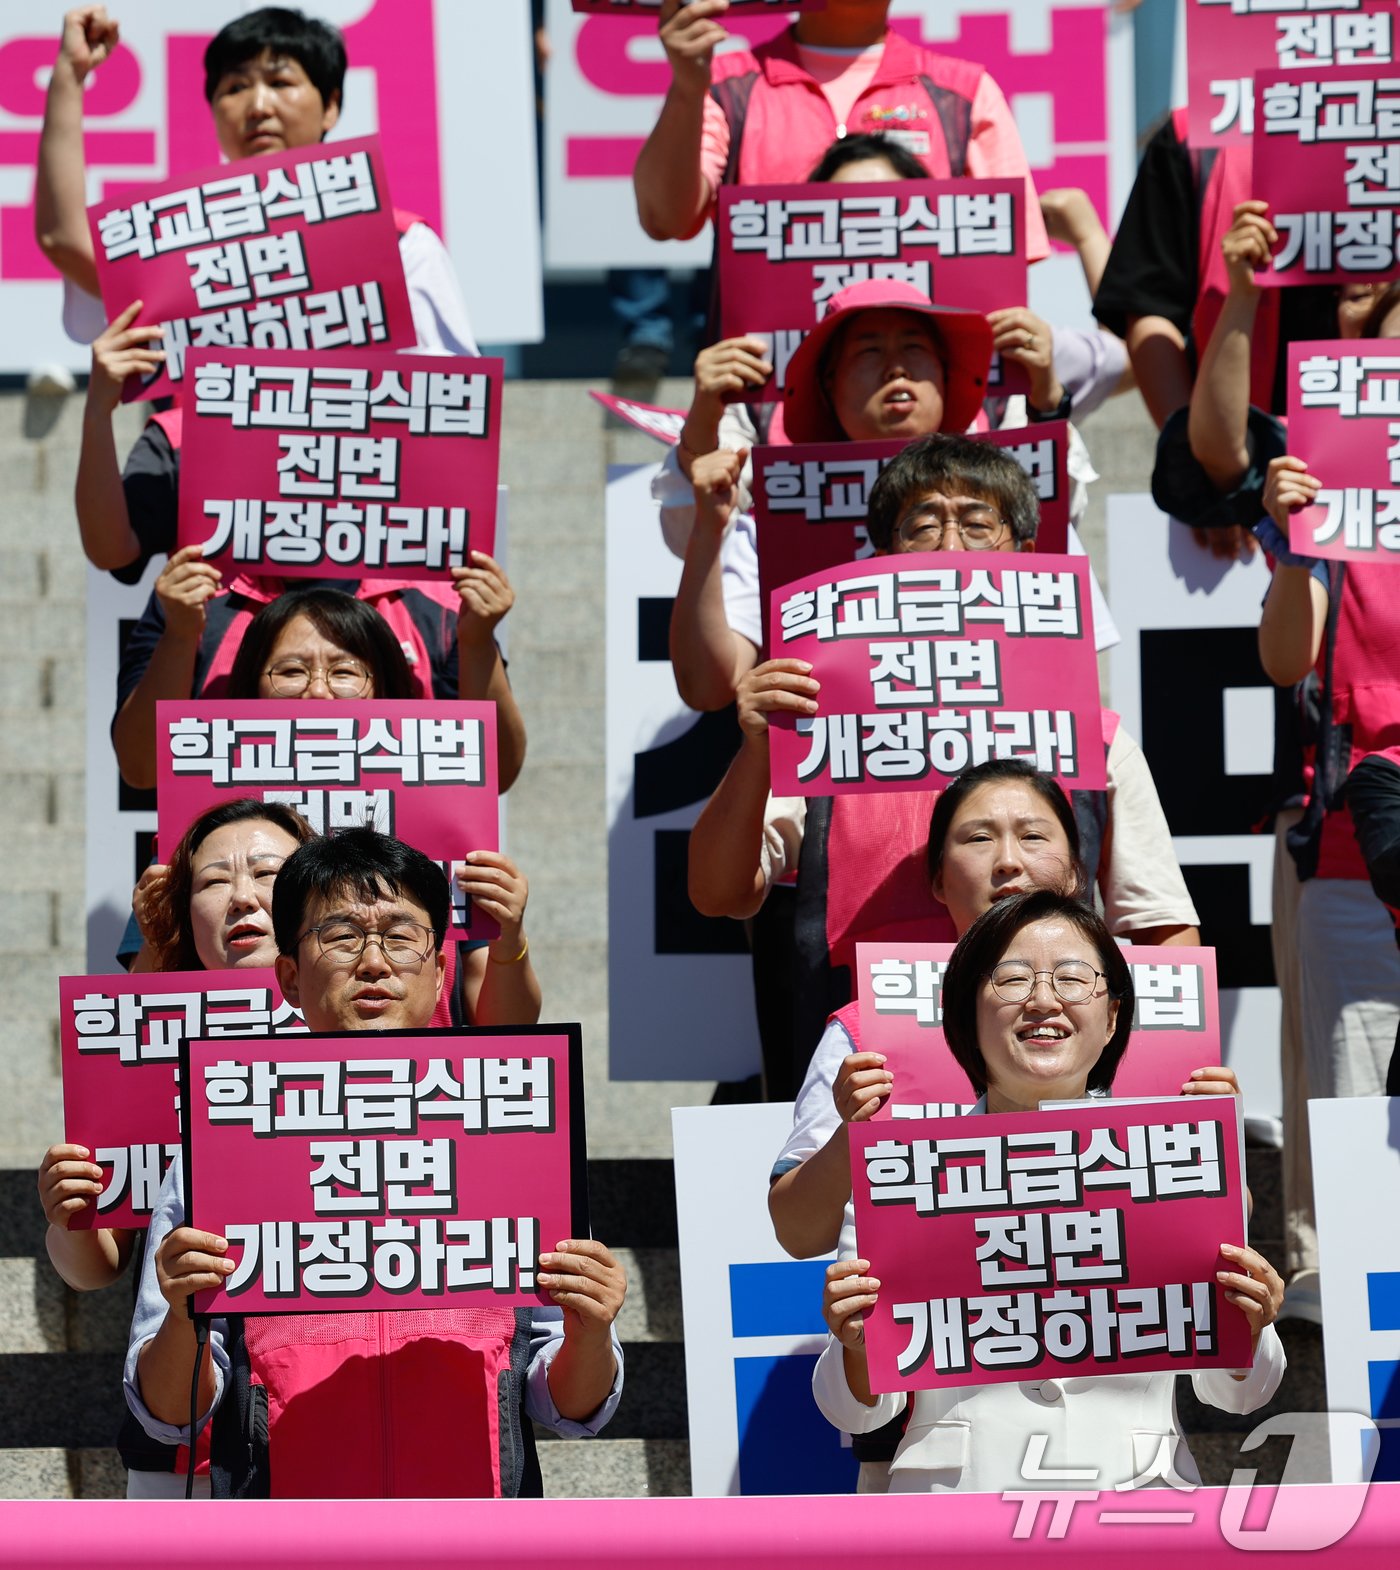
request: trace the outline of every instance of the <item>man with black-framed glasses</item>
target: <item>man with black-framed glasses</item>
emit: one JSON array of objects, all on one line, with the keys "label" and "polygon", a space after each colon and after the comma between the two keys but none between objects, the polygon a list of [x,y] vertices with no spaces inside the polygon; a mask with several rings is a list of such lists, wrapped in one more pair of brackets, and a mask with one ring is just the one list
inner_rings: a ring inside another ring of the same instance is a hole
[{"label": "man with black-framed glasses", "polygon": [[[442,1310],[428,1330],[421,1314],[293,1315],[281,1318],[275,1356],[261,1366],[259,1346],[237,1316],[212,1320],[197,1401],[205,1420],[238,1421],[255,1386],[267,1389],[268,1433],[246,1478],[215,1466],[216,1492],[264,1494],[277,1478],[278,1422],[296,1402],[302,1438],[311,1413],[324,1443],[323,1497],[345,1497],[342,1477],[366,1445],[391,1453],[409,1429],[420,1447],[425,1432],[471,1456],[495,1439],[497,1493],[539,1494],[541,1487],[528,1418],[564,1437],[592,1437],[610,1420],[621,1393],[623,1358],[612,1326],[626,1291],[626,1276],[606,1247],[591,1239],[571,1239],[540,1255],[538,1280],[557,1307],[516,1310],[513,1327],[487,1327],[479,1310]],[[278,983],[314,1033],[426,1029],[444,980],[450,891],[441,869],[419,851],[367,828],[309,841],[284,862],[273,891]],[[187,1444],[197,1341],[186,1307],[191,1294],[219,1286],[232,1267],[225,1239],[185,1225],[183,1165],[178,1156],[168,1172],[151,1224],[125,1369],[127,1403],[148,1433],[166,1443]],[[354,1406],[355,1371],[380,1359],[387,1370],[396,1357],[432,1358],[441,1375],[431,1409],[396,1410],[385,1400],[378,1423]],[[479,1368],[492,1366],[487,1341],[495,1333],[510,1373],[510,1390],[482,1388]],[[522,964],[504,960],[489,967],[488,984],[517,985]],[[241,1447],[223,1444],[216,1424],[213,1449],[221,1457]]]}]

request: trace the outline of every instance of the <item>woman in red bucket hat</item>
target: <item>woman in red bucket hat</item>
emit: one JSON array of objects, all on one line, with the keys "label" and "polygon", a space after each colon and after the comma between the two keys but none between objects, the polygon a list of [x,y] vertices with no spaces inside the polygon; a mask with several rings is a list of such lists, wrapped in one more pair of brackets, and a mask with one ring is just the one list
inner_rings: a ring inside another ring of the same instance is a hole
[{"label": "woman in red bucket hat", "polygon": [[807,336],[789,363],[783,410],[784,432],[795,443],[916,437],[942,430],[961,433],[974,423],[986,393],[994,333],[985,317],[975,311],[938,305],[913,285],[896,279],[870,279],[835,293],[822,320]]}]

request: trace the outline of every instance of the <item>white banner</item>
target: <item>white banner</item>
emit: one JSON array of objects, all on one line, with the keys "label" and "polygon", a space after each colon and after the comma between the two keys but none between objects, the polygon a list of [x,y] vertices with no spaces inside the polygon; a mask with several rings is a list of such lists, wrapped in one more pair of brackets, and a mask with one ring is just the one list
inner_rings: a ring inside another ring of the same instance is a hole
[{"label": "white banner", "polygon": [[810,1261],[792,1261],[776,1241],[767,1209],[768,1174],[792,1127],[791,1103],[672,1109],[672,1121],[685,1340],[692,1494],[697,1497],[854,1492],[857,1467],[846,1436],[834,1429],[816,1408],[810,1389],[812,1367],[827,1338],[820,1311],[825,1268],[832,1255]]},{"label": "white banner", "polygon": [[1146,496],[1114,495],[1108,499],[1109,598],[1123,641],[1110,653],[1111,705],[1143,748],[1174,836],[1174,845],[1200,915],[1202,940],[1216,948],[1225,1061],[1239,1073],[1249,1121],[1280,1119],[1283,1104],[1279,1055],[1280,1005],[1269,951],[1274,835],[1251,831],[1271,807],[1275,689],[1257,661],[1257,626],[1270,576],[1261,552],[1246,563],[1216,561],[1181,524],[1172,523]]},{"label": "white banner", "polygon": [[[380,134],[395,205],[420,215],[439,231],[452,255],[475,334],[482,343],[537,342],[543,334],[532,39],[529,0],[318,0],[309,11],[344,28],[350,62],[343,113],[331,139]],[[91,76],[85,103],[89,201],[115,195],[123,188],[220,161],[203,89],[202,53],[209,37],[236,14],[257,8],[247,0],[125,0],[108,8],[119,18],[123,48]],[[14,373],[53,363],[86,370],[91,356],[65,336],[61,324],[61,284],[34,240],[34,172],[46,87],[60,35],[66,0],[42,0],[36,5],[7,5],[0,19],[0,372]]]},{"label": "white banner", "polygon": [[116,682],[125,631],[140,619],[166,558],[153,559],[139,585],[123,586],[108,574],[88,567],[86,646],[86,792],[85,796],[87,972],[93,974],[118,972],[117,950],[131,914],[131,896],[136,879],[149,860],[149,846],[156,829],[155,792],[135,792],[121,782],[109,730],[115,710]]},{"label": "white banner", "polygon": [[1400,1211],[1400,1099],[1366,1098],[1309,1101],[1315,1211],[1318,1239],[1332,1483],[1400,1482],[1400,1228],[1377,1220]]},{"label": "white banner", "polygon": [[606,766],[609,839],[608,941],[611,1079],[617,1080],[735,1080],[760,1069],[750,961],[741,924],[696,914],[685,891],[688,831],[738,747],[738,730],[729,713],[699,716],[681,703],[668,659],[666,632],[682,566],[663,543],[649,485],[655,466],[611,469],[607,488],[606,617]]},{"label": "white banner", "polygon": [[[1039,190],[1075,185],[1089,192],[1111,232],[1130,188],[1136,165],[1131,21],[1096,0],[894,0],[890,17],[900,32],[945,54],[982,63],[1009,99]],[[630,176],[637,152],[654,124],[671,75],[652,19],[574,14],[568,0],[548,0],[546,13],[552,54],[546,76],[546,255],[550,269],[705,266],[711,258],[710,228],[690,242],[649,241],[637,221]],[[1053,322],[1087,324],[1088,298],[1074,256],[1058,255],[1031,270],[1032,305]],[[725,24],[739,43],[770,37],[784,22],[762,17],[731,19]]]}]

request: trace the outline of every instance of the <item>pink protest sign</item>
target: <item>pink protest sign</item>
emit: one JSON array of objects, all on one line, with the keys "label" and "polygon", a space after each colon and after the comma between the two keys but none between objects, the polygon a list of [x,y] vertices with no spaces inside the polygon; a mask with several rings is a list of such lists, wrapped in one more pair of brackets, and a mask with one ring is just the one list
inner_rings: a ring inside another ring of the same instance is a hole
[{"label": "pink protest sign", "polygon": [[376,137],[274,153],[174,177],[88,209],[103,304],[110,321],[138,297],[144,302],[142,321],[164,323],[164,371],[145,383],[128,380],[127,399],[167,396],[184,379],[186,350],[201,347],[328,351],[376,345],[411,348],[416,340],[387,182]]},{"label": "pink protest sign", "polygon": [[896,791],[939,784],[991,757],[1022,757],[1073,786],[1104,788],[1105,766],[1087,562],[1083,557],[1025,557],[999,552],[905,553],[828,569],[775,590],[770,601],[770,654],[808,661],[820,685],[820,713],[811,717],[773,715],[770,726],[772,788],[775,795],[819,795]]},{"label": "pink protest sign", "polygon": [[1310,557],[1400,564],[1400,449],[1395,445],[1396,422],[1400,420],[1400,352],[1387,342],[1337,340],[1289,345],[1289,451],[1304,460],[1322,484],[1314,503],[1291,514],[1289,536],[1291,549]]},{"label": "pink protest sign", "polygon": [[589,396],[599,403],[603,408],[628,424],[668,446],[676,446],[687,417],[685,411],[668,409],[614,396],[590,389]]},{"label": "pink protest sign", "polygon": [[530,1304],[550,1300],[535,1283],[536,1257],[567,1238],[589,1236],[583,1117],[581,1036],[577,1026],[483,1028],[464,1034],[396,1032],[309,1037],[296,1042],[191,1040],[182,1070],[188,1114],[184,1150],[188,1223],[226,1236],[236,1267],[223,1287],[196,1298],[197,1312],[274,1313]]},{"label": "pink protest sign", "polygon": [[1256,128],[1253,147],[1253,196],[1269,202],[1269,216],[1280,235],[1270,268],[1256,275],[1261,285],[1280,285],[1382,280],[1400,275],[1395,212],[1400,194],[1400,78],[1391,67],[1356,67],[1321,70],[1260,71],[1256,77]]},{"label": "pink protest sign", "polygon": [[388,353],[317,354],[246,350],[198,350],[188,354],[179,497],[179,545],[204,544],[204,558],[223,568],[289,576],[443,579],[450,568],[468,565],[470,550],[494,550],[503,366],[500,360]]},{"label": "pink protest sign", "polygon": [[[870,549],[866,526],[870,491],[882,470],[909,444],[897,441],[760,446],[753,451],[753,501],[758,540],[761,594],[765,615],[774,589],[817,571],[868,556]],[[1068,424],[1060,421],[1007,430],[975,434],[975,438],[1008,451],[1033,479],[1041,506],[1036,551],[1062,555],[1067,551],[1070,489],[1067,473]]]},{"label": "pink protest sign", "polygon": [[1387,64],[1394,58],[1393,0],[1329,0],[1284,8],[1275,0],[1187,0],[1187,61],[1190,144],[1197,149],[1244,144],[1254,132],[1254,78],[1257,73],[1303,68]]},{"label": "pink protest sign", "polygon": [[1252,1358],[1247,1320],[1225,1297],[1215,1278],[1221,1243],[1243,1244],[1246,1237],[1239,1101],[1234,1097],[1204,1097],[1185,1102],[1113,1102],[1040,1112],[848,1125],[858,1248],[882,1283],[879,1300],[865,1320],[871,1389],[883,1392],[1102,1374],[1248,1367]]},{"label": "pink protest sign", "polygon": [[[977,1097],[967,1077],[947,1048],[942,1028],[941,983],[954,945],[949,943],[858,943],[856,971],[861,1048],[882,1052],[894,1077],[894,1092],[875,1116],[900,1118],[948,1115],[967,1108]],[[1136,1003],[1132,1035],[1114,1079],[1113,1092],[1117,1098],[1177,1095],[1193,1070],[1222,1062],[1215,957],[1213,948],[1132,946],[1122,949],[1132,971]]]},{"label": "pink protest sign", "polygon": [[[985,311],[1026,304],[1025,182],[1018,180],[927,179],[879,183],[725,186],[720,191],[717,221],[722,337],[756,334],[770,338],[774,376],[765,386],[746,393],[744,401],[763,402],[780,399],[790,361],[808,330],[824,317],[830,297],[853,284],[882,277],[910,283],[939,304]],[[1009,365],[994,368],[987,387],[992,394],[1024,390],[1024,372]]]},{"label": "pink protest sign", "polygon": [[172,847],[196,815],[222,801],[251,796],[292,806],[320,833],[366,825],[404,840],[445,866],[452,892],[451,935],[457,938],[491,936],[496,929],[463,896],[451,874],[469,852],[500,847],[495,705],[487,702],[353,700],[337,702],[275,700],[163,701],[157,705],[157,783],[160,844]]},{"label": "pink protest sign", "polygon": [[74,1229],[98,1226],[139,1227],[147,1225],[164,1172],[180,1145],[177,1065],[181,1041],[197,1035],[220,1039],[306,1032],[300,1015],[283,999],[270,968],[66,977],[60,978],[60,1037],[66,1141],[87,1147],[104,1170],[104,1187],[96,1203],[73,1218]]}]

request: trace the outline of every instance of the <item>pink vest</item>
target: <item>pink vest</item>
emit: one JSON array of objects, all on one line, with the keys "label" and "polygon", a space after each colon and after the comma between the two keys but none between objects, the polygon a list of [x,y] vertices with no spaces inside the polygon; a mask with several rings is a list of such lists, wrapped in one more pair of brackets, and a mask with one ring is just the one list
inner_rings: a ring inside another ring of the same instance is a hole
[{"label": "pink vest", "polygon": [[[712,93],[730,120],[732,143],[726,183],[752,184],[802,182],[838,133],[838,125],[820,85],[801,65],[791,28],[753,51],[741,50],[718,57],[712,67]],[[873,79],[852,110],[843,132],[851,134],[890,132],[927,135],[928,150],[918,154],[934,178],[963,174],[971,125],[970,105],[985,71],[981,65],[936,54],[890,32]],[[754,78],[743,112],[735,113],[736,95],[744,78]]]},{"label": "pink vest", "polygon": [[1327,710],[1315,760],[1314,787],[1328,808],[1322,821],[1316,877],[1366,880],[1368,876],[1349,812],[1338,799],[1350,770],[1366,755],[1380,752],[1400,761],[1400,606],[1396,591],[1400,586],[1385,566],[1349,562],[1333,582],[1340,578],[1334,631],[1331,616],[1319,668]]},{"label": "pink vest", "polygon": [[[827,852],[827,938],[832,966],[854,966],[856,942],[957,942],[957,935],[946,909],[930,894],[927,864],[929,821],[938,792],[925,790],[864,795],[841,795],[833,798]],[[1104,748],[1110,746],[1119,724],[1118,714],[1102,710]]]},{"label": "pink vest", "polygon": [[269,1471],[273,1498],[486,1498],[502,1496],[500,1392],[504,1385],[511,1400],[519,1399],[508,1378],[517,1317],[511,1308],[486,1307],[388,1313],[341,1313],[247,1318],[243,1328],[254,1384],[264,1387],[267,1402]]},{"label": "pink vest", "polygon": [[[1247,143],[1204,154],[1188,149],[1186,110],[1173,110],[1173,124],[1180,143],[1190,151],[1199,210],[1198,290],[1192,318],[1192,333],[1198,359],[1203,355],[1221,311],[1230,285],[1220,242],[1232,224],[1235,205],[1252,197],[1252,146]],[[1262,409],[1271,409],[1279,343],[1281,302],[1279,291],[1263,289],[1251,339],[1251,403]]]}]

